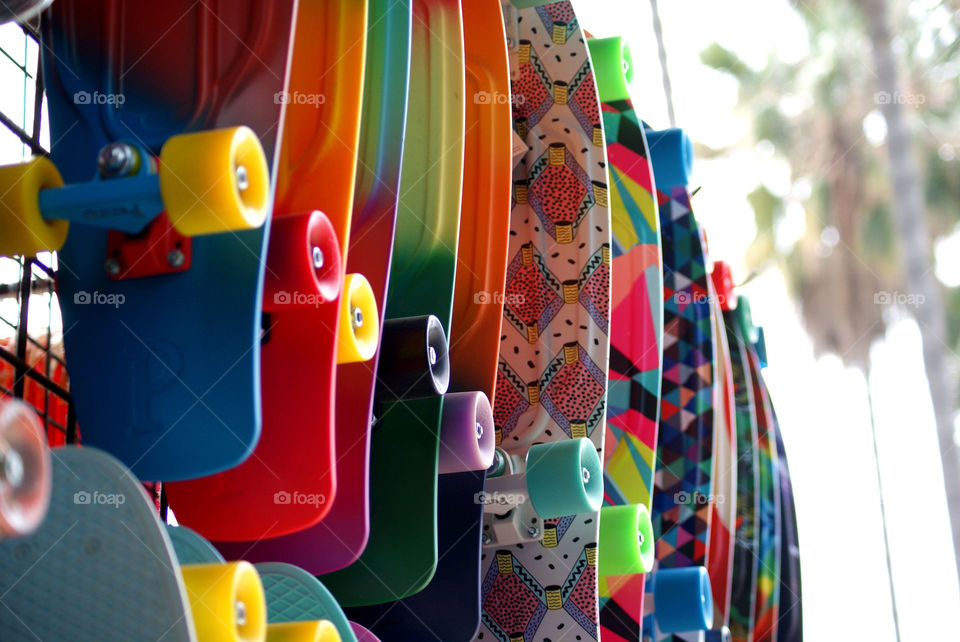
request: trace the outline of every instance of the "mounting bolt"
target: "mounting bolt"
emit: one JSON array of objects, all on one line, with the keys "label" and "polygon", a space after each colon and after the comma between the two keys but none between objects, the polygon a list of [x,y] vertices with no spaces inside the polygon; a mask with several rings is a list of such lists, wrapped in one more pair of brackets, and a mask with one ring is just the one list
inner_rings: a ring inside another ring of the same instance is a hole
[{"label": "mounting bolt", "polygon": [[313,246],[312,251],[312,256],[313,264],[315,269],[319,269],[323,267],[325,258],[323,252],[319,246]]},{"label": "mounting bolt", "polygon": [[244,602],[238,600],[235,605],[236,611],[236,617],[237,625],[241,626],[245,626],[247,622],[247,611],[246,606]]},{"label": "mounting bolt", "polygon": [[478,441],[482,439],[483,433],[483,427],[480,422],[476,422],[475,429],[476,427],[476,437]]},{"label": "mounting bolt", "polygon": [[428,351],[427,349],[429,365],[433,366],[437,364],[437,353],[436,349],[432,346],[428,346]]},{"label": "mounting bolt", "polygon": [[111,178],[132,173],[137,163],[138,157],[137,151],[130,145],[125,143],[112,143],[103,147],[98,154],[97,161],[98,169],[102,177]]},{"label": "mounting bolt", "polygon": [[186,257],[184,253],[179,249],[174,249],[169,252],[167,256],[167,261],[170,266],[174,268],[178,268],[182,267],[185,262]]},{"label": "mounting bolt", "polygon": [[354,306],[352,310],[352,321],[354,328],[360,329],[363,326],[364,320],[362,309],[358,306]]},{"label": "mounting bolt", "polygon": [[249,177],[247,169],[242,165],[238,165],[235,172],[237,184],[239,191],[245,191],[249,186]]},{"label": "mounting bolt", "polygon": [[532,537],[539,537],[540,533],[540,531],[537,527],[533,526],[529,526],[527,529],[527,534]]},{"label": "mounting bolt", "polygon": [[590,480],[591,476],[590,472],[586,467],[582,467],[582,480],[584,484],[588,484]]},{"label": "mounting bolt", "polygon": [[483,544],[488,545],[492,543],[492,539],[490,535],[486,533],[482,533],[481,540]]},{"label": "mounting bolt", "polygon": [[107,274],[111,276],[115,276],[119,275],[120,271],[120,265],[118,260],[114,258],[110,258],[105,261],[104,268]]},{"label": "mounting bolt", "polygon": [[0,455],[0,474],[3,480],[7,482],[12,488],[18,488],[23,481],[24,475],[24,466],[22,458],[17,450],[11,449]]}]

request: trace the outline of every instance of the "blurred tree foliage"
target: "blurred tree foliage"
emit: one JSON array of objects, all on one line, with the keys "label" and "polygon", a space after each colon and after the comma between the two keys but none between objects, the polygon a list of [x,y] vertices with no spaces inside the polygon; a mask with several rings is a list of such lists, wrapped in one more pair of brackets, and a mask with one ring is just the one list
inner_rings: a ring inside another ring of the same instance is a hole
[{"label": "blurred tree foliage", "polygon": [[[784,62],[771,53],[763,69],[753,68],[716,42],[700,53],[703,64],[734,77],[739,82],[739,107],[752,122],[752,138],[747,145],[772,145],[777,155],[790,163],[794,181],[803,181],[811,187],[800,202],[805,212],[805,234],[788,248],[777,243],[777,230],[788,216],[787,199],[797,196],[775,194],[761,184],[749,195],[758,231],[747,259],[751,268],[775,258],[784,266],[801,303],[804,321],[818,353],[838,353],[847,363],[867,369],[870,343],[883,334],[886,302],[905,292],[901,254],[891,212],[891,185],[880,105],[883,100],[900,100],[907,112],[919,174],[924,182],[930,232],[933,239],[954,233],[960,220],[960,132],[958,77],[960,73],[960,1],[890,0],[894,54],[899,58],[902,90],[898,96],[886,96],[877,91],[870,41],[865,31],[862,14],[854,2],[797,2],[795,6],[807,29],[809,56],[796,62]],[[956,351],[960,336],[960,289],[945,291],[950,346]]]}]

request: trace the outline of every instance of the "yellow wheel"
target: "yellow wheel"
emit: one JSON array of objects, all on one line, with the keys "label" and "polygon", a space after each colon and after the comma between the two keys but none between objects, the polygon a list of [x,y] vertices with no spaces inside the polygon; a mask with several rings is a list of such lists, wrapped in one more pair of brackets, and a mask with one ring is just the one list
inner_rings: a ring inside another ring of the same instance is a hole
[{"label": "yellow wheel", "polygon": [[341,642],[341,637],[333,624],[325,619],[315,621],[304,621],[269,624],[267,630],[267,642]]},{"label": "yellow wheel", "polygon": [[190,565],[181,566],[189,600],[193,619],[199,640],[216,640],[246,642],[261,642],[266,636],[266,605],[264,592],[258,573],[252,565],[244,561],[240,562]]},{"label": "yellow wheel", "polygon": [[379,313],[371,286],[364,276],[358,274],[347,274],[344,279],[341,297],[337,357],[338,363],[362,362],[371,359],[376,351],[379,339]]},{"label": "yellow wheel", "polygon": [[181,234],[192,236],[259,227],[264,223],[269,207],[270,179],[265,154],[256,135],[246,126],[178,135],[170,138],[161,149],[159,177],[161,195],[168,215],[173,225]]},{"label": "yellow wheel", "polygon": [[39,194],[42,189],[61,187],[64,183],[54,164],[47,158],[39,157],[27,162],[0,167],[0,255],[5,256],[16,254],[32,256],[39,252],[59,250],[66,238],[68,231],[68,221],[45,221],[39,209]]}]

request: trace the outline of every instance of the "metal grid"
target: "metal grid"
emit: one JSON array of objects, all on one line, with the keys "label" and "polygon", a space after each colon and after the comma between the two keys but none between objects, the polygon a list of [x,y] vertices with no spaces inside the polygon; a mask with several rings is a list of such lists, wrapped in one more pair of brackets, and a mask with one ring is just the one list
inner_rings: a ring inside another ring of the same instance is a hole
[{"label": "metal grid", "polygon": [[[36,257],[0,257],[0,396],[11,396],[23,399],[35,408],[45,428],[50,445],[78,442],[78,433],[73,404],[71,400],[62,347],[62,325],[55,287],[57,261],[55,255],[42,253]],[[26,159],[33,155],[46,155],[49,147],[42,72],[39,62],[39,18],[23,26],[11,23],[0,27],[0,161],[4,164]]]}]

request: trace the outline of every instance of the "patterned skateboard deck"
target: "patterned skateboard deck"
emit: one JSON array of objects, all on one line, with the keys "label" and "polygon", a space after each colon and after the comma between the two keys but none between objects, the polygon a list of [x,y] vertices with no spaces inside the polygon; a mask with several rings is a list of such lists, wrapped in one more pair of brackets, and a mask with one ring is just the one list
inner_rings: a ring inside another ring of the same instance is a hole
[{"label": "patterned skateboard deck", "polygon": [[757,442],[757,432],[754,391],[743,339],[734,331],[736,320],[734,312],[726,312],[724,316],[731,355],[731,365],[735,397],[738,465],[737,472],[737,513],[729,624],[733,641],[745,641],[752,639],[755,621],[754,612],[758,564],[757,550],[759,545],[755,508],[759,494],[757,453],[754,446]]},{"label": "patterned skateboard deck", "polygon": [[[707,273],[700,231],[690,206],[689,194],[684,186],[658,190],[663,253],[664,285],[663,379],[652,519],[656,539],[656,565],[653,575],[662,570],[709,566],[709,549],[712,506],[709,500],[713,493],[713,457],[715,449],[715,415],[721,387],[716,384],[716,350],[711,310],[712,286]],[[648,599],[644,607],[644,631],[658,640],[675,638],[656,628],[656,605]]]},{"label": "patterned skateboard deck", "polygon": [[781,507],[780,592],[778,623],[778,639],[786,641],[795,641],[802,642],[802,587],[799,557],[800,551],[793,491],[787,459],[786,451],[776,414],[771,403],[771,414],[773,421],[778,457],[778,468],[780,476]]},{"label": "patterned skateboard deck", "polygon": [[759,562],[754,611],[756,626],[753,639],[758,642],[769,642],[777,639],[780,581],[780,503],[779,472],[777,468],[777,456],[770,400],[760,372],[760,360],[751,345],[747,347],[747,356],[754,393],[757,429],[756,449],[758,458],[759,494],[757,517],[759,537],[758,558]]},{"label": "patterned skateboard deck", "polygon": [[[612,273],[610,359],[604,471],[604,505],[642,504],[650,510],[653,491],[661,374],[661,354],[663,311],[662,261],[659,216],[645,132],[630,99],[606,101],[601,105],[611,182]],[[645,577],[639,575],[599,577],[600,629],[603,640],[639,641],[641,633],[642,601]]]},{"label": "patterned skateboard deck", "polygon": [[[504,19],[510,48],[514,130],[529,148],[514,171],[514,194],[494,417],[500,446],[510,453],[525,453],[531,444],[588,437],[602,458],[609,340],[608,331],[610,285],[610,216],[607,204],[607,177],[599,103],[584,37],[569,2],[558,2],[524,10],[505,5]],[[544,520],[542,540],[483,550],[482,617],[478,640],[520,641],[598,638],[597,567],[598,516],[597,512]]]}]

